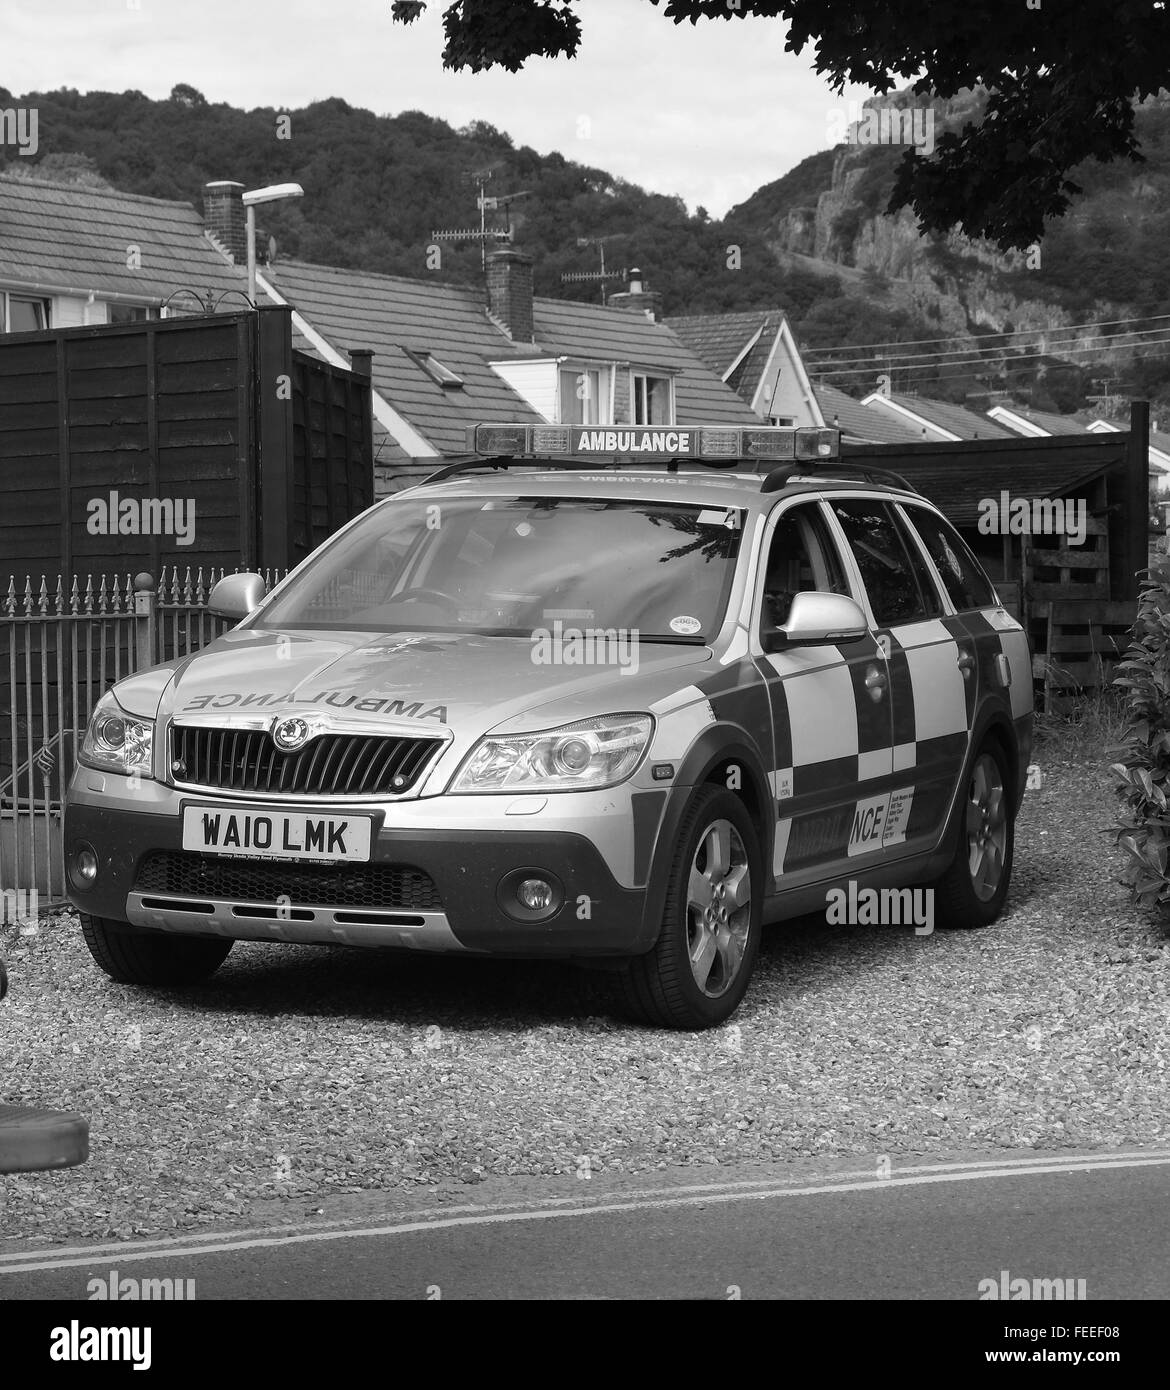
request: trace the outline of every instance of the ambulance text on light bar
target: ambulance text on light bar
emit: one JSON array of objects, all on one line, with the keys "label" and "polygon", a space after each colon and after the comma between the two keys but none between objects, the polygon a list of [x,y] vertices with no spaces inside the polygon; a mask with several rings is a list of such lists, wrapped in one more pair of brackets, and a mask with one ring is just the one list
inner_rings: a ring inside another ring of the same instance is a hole
[{"label": "ambulance text on light bar", "polygon": [[751,460],[783,461],[833,458],[839,455],[840,430],[826,428],[764,427],[744,429],[714,426],[655,428],[620,426],[563,426],[482,424],[474,427],[472,445],[474,452],[486,456],[533,457],[581,457],[600,456],[663,461],[687,459],[718,461]]}]

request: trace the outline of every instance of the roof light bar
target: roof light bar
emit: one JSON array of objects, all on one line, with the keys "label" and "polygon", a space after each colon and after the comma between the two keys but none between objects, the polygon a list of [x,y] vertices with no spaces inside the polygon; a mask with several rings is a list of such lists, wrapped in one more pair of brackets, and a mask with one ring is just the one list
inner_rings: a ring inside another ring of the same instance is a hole
[{"label": "roof light bar", "polygon": [[737,427],[703,426],[647,427],[633,426],[526,425],[518,424],[480,424],[472,429],[471,449],[482,456],[611,457],[665,461],[686,458],[726,462],[734,459],[775,461],[838,457],[840,450],[839,429],[775,426],[741,429]]}]

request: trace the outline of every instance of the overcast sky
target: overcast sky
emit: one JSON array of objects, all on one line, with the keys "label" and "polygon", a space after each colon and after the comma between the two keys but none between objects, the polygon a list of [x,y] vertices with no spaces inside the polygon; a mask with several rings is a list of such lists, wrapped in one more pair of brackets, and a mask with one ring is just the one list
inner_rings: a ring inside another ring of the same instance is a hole
[{"label": "overcast sky", "polygon": [[647,0],[583,0],[578,9],[585,33],[577,60],[533,59],[522,73],[449,74],[441,66],[443,0],[432,0],[422,19],[410,27],[391,24],[389,0],[0,0],[0,85],[15,93],[69,87],[85,90],[136,90],[164,98],[177,82],[190,83],[213,102],[293,108],[331,96],[385,115],[415,108],[459,126],[481,118],[543,154],[553,150],[657,191],[681,196],[691,210],[701,204],[716,217],[817,150],[829,148],[829,113],[866,94],[855,87],[839,99],[811,69],[811,56],[784,53],[785,32],[777,22],[750,17],[675,27]]}]

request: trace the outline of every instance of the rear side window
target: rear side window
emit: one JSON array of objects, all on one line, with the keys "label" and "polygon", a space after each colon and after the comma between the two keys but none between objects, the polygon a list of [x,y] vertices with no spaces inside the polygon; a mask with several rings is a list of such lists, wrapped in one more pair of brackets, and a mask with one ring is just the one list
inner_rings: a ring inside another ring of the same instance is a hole
[{"label": "rear side window", "polygon": [[944,519],[919,507],[905,506],[906,514],[928,551],[955,607],[959,611],[994,606],[997,602],[992,585],[976,559],[957,531]]},{"label": "rear side window", "polygon": [[[938,612],[938,599],[932,584],[924,592],[915,566],[893,516],[886,504],[876,499],[850,499],[833,502],[833,508],[856,559],[878,627],[895,626],[924,620]],[[924,569],[919,556],[919,569]]]}]

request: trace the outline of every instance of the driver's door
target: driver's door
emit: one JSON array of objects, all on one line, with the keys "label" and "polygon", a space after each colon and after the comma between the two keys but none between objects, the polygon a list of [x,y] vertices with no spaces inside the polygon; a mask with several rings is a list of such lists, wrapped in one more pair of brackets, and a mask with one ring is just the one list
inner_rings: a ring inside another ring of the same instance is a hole
[{"label": "driver's door", "polygon": [[764,632],[786,622],[794,594],[805,591],[833,592],[859,599],[822,502],[813,500],[781,506],[771,520],[761,569],[755,624],[759,668],[768,685],[774,741],[772,784],[776,821],[773,869],[776,891],[838,876],[898,839],[900,803],[893,801],[892,731],[887,660],[872,631],[856,642],[764,652]]}]

